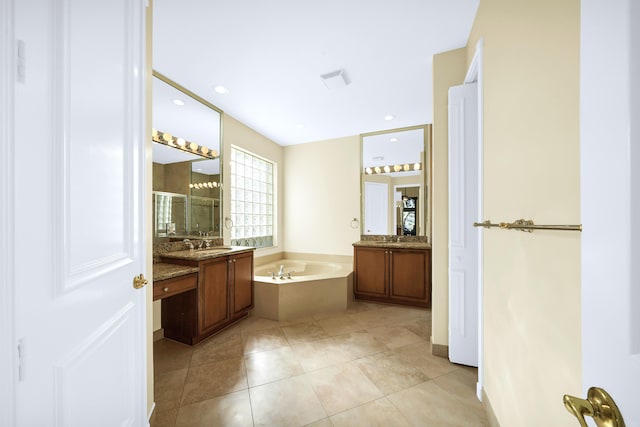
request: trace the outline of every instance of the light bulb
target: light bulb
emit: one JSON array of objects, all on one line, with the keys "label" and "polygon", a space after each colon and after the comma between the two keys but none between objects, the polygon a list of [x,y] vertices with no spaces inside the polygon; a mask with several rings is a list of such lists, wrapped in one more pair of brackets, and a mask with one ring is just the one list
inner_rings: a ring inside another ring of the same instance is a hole
[{"label": "light bulb", "polygon": [[173,139],[171,134],[165,132],[165,133],[162,134],[162,139],[167,142],[169,142]]},{"label": "light bulb", "polygon": [[414,170],[417,171],[421,169],[421,167],[420,163],[415,163],[414,166]]},{"label": "light bulb", "polygon": [[381,170],[380,167],[376,166],[374,170],[375,170],[375,172],[379,174],[380,172],[381,174]]},{"label": "light bulb", "polygon": [[394,167],[394,171],[396,172],[400,172],[402,169],[403,168],[399,165],[395,165]]},{"label": "light bulb", "polygon": [[373,173],[372,169],[369,167],[368,166],[365,170],[366,173],[370,175]]},{"label": "light bulb", "polygon": [[206,155],[209,151],[210,150],[206,147],[203,146],[199,149],[201,149],[202,154]]},{"label": "light bulb", "polygon": [[384,169],[385,173],[389,173],[390,172],[390,168],[387,164],[387,166],[384,166]]},{"label": "light bulb", "polygon": [[191,142],[189,146],[189,147],[192,151],[196,151],[198,148],[198,144],[194,142]]},{"label": "light bulb", "polygon": [[405,172],[406,171],[409,171],[410,169],[410,168],[409,164],[405,164],[403,168]]},{"label": "light bulb", "polygon": [[177,140],[177,144],[181,147],[185,147],[186,143],[185,139],[183,138],[178,138]]}]

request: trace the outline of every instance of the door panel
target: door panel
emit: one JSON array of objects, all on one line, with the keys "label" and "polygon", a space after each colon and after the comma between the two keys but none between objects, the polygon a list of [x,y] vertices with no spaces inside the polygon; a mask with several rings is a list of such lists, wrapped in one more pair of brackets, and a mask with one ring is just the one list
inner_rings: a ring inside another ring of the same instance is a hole
[{"label": "door panel", "polygon": [[373,249],[359,247],[355,249],[355,270],[356,274],[355,283],[355,292],[366,295],[375,296],[386,297],[387,270],[386,265],[386,260],[387,256],[384,249]]},{"label": "door panel", "polygon": [[640,20],[640,7],[635,0],[609,2],[602,0],[581,0],[580,100],[581,212],[584,229],[581,235],[582,371],[583,397],[591,385],[603,388],[613,397],[623,416],[627,427],[640,425],[640,324],[639,320],[640,292],[639,242],[640,186],[640,85],[636,77],[640,69],[640,29],[636,23]]},{"label": "door panel", "polygon": [[233,284],[234,300],[233,305],[235,314],[253,307],[253,256],[251,252],[233,257],[234,261],[233,266],[234,271],[233,278]]},{"label": "door panel", "polygon": [[389,225],[388,218],[388,207],[389,203],[388,184],[375,182],[364,182],[364,189],[365,193],[364,220],[365,224],[364,228],[365,234],[382,235],[390,234],[388,229]]},{"label": "door panel", "polygon": [[227,256],[211,262],[204,263],[201,265],[199,277],[200,284],[199,289],[199,298],[201,299],[200,310],[203,310],[200,314],[201,323],[200,326],[200,334],[206,333],[227,320],[229,318],[228,305],[228,289],[227,264],[230,260]]},{"label": "door panel", "polygon": [[428,251],[422,251],[390,250],[390,272],[391,282],[390,296],[394,298],[416,300],[427,302],[427,291],[426,278],[428,261],[427,258]]},{"label": "door panel", "polygon": [[146,366],[145,291],[132,288],[132,277],[144,272],[143,182],[144,170],[144,99],[143,95],[144,5],[142,1],[113,1],[28,0],[15,3],[16,38],[24,45],[24,75],[15,85],[15,160],[16,172],[15,229],[21,231],[16,246],[16,331],[22,362],[16,409],[18,425],[143,425],[146,421]]},{"label": "door panel", "polygon": [[449,357],[452,362],[473,366],[478,366],[478,230],[474,229],[473,223],[479,219],[477,182],[478,170],[478,133],[477,84],[473,83],[449,88]]}]

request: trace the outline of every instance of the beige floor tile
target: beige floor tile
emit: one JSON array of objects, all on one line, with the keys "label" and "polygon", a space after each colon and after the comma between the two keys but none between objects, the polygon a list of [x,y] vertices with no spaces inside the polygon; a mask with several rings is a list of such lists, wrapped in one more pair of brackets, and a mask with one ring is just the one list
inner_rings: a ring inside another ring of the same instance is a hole
[{"label": "beige floor tile", "polygon": [[187,375],[188,369],[184,368],[185,369],[175,370],[163,373],[156,374],[154,378],[154,399],[156,406],[156,411],[164,411],[176,408],[180,406],[183,391]]},{"label": "beige floor tile", "polygon": [[179,411],[176,422],[176,427],[200,427],[221,426],[230,427],[234,426],[243,427],[253,425],[252,413],[248,389],[181,407]]},{"label": "beige floor tile", "polygon": [[347,350],[345,346],[336,341],[336,337],[305,343],[293,345],[292,347],[305,372],[308,372],[346,362],[356,359],[358,357]]},{"label": "beige floor tile", "polygon": [[376,310],[385,307],[385,305],[362,301],[354,301],[349,303],[346,312],[348,314],[352,314],[361,312],[365,311]]},{"label": "beige floor tile", "polygon": [[429,381],[393,394],[387,397],[414,426],[437,426],[442,427],[455,426],[476,427],[489,425],[484,412],[481,407],[464,403],[459,400],[432,381]]},{"label": "beige floor tile", "polygon": [[191,366],[195,366],[211,362],[242,357],[244,353],[242,338],[239,329],[234,329],[227,332],[233,332],[214,336],[195,346],[191,360]]},{"label": "beige floor tile", "polygon": [[423,342],[425,341],[417,335],[405,328],[400,326],[380,326],[382,327],[368,328],[367,331],[381,341],[385,343],[386,346],[393,349],[394,348],[402,347],[411,344]]},{"label": "beige floor tile", "polygon": [[394,351],[404,362],[413,366],[421,371],[430,379],[432,379],[456,370],[461,368],[459,365],[455,365],[445,358],[432,355],[429,343],[417,343],[395,349]]},{"label": "beige floor tile", "polygon": [[352,354],[354,358],[358,358],[388,351],[389,349],[383,342],[371,334],[365,331],[359,331],[337,336],[332,338],[332,342],[335,347],[339,348],[348,353]]},{"label": "beige floor tile", "polygon": [[423,339],[427,341],[431,341],[432,325],[430,316],[427,318],[419,318],[407,320],[400,323],[397,325],[407,329]]},{"label": "beige floor tile", "polygon": [[398,355],[392,352],[387,352],[360,359],[357,362],[359,367],[382,392],[387,395],[423,382],[428,379],[426,375],[408,363],[404,362]]},{"label": "beige floor tile", "polygon": [[248,388],[244,362],[244,358],[236,358],[201,365],[190,368],[188,373],[183,395],[182,406],[200,401],[209,399]]},{"label": "beige floor tile", "polygon": [[167,339],[162,339],[155,342],[153,347],[154,355],[154,371],[156,374],[187,368],[189,367],[194,347]]},{"label": "beige floor tile", "polygon": [[352,316],[345,314],[341,314],[335,316],[322,318],[317,320],[316,323],[326,332],[328,336],[336,336],[358,331],[364,330],[366,326],[355,320]]},{"label": "beige floor tile", "polygon": [[303,427],[333,427],[333,423],[331,422],[330,418],[326,418],[306,425]]},{"label": "beige floor tile", "polygon": [[354,362],[324,368],[308,374],[313,387],[324,408],[328,415],[332,415],[376,399],[382,397],[382,393],[358,367]]},{"label": "beige floor tile", "polygon": [[245,362],[249,387],[252,387],[302,374],[304,371],[295,353],[291,347],[283,347],[278,349],[250,354],[245,357]]},{"label": "beige floor tile", "polygon": [[384,309],[379,309],[375,310],[369,310],[358,312],[354,314],[349,314],[353,320],[360,323],[364,325],[368,328],[373,328],[383,326],[388,326],[397,323],[399,320],[395,317],[393,313],[385,312]]},{"label": "beige floor tile", "polygon": [[155,409],[150,420],[150,427],[174,427],[176,420],[178,412],[178,408],[175,408],[164,411],[158,411],[157,408]]},{"label": "beige floor tile", "polygon": [[250,331],[246,333],[243,332],[244,355],[258,352],[271,350],[283,347],[289,346],[289,343],[280,327],[264,329]]},{"label": "beige floor tile", "polygon": [[261,330],[265,329],[269,329],[280,326],[278,321],[251,316],[250,316],[237,323],[237,327],[240,329],[243,335],[248,332]]},{"label": "beige floor tile", "polygon": [[303,375],[251,388],[250,394],[255,426],[277,426],[281,427],[296,426],[303,426],[327,418],[326,413],[311,385],[310,379]]},{"label": "beige floor tile", "polygon": [[396,407],[387,398],[382,398],[363,405],[335,415],[330,418],[334,427],[359,427],[363,426],[372,427],[410,427],[409,423]]},{"label": "beige floor tile", "polygon": [[433,381],[445,390],[459,399],[471,404],[482,405],[477,398],[476,393],[476,385],[478,377],[476,368],[462,367],[459,369],[436,378]]},{"label": "beige floor tile", "polygon": [[300,323],[281,327],[286,337],[290,344],[294,344],[315,341],[329,337],[329,335],[315,322]]},{"label": "beige floor tile", "polygon": [[302,323],[307,323],[312,322],[316,319],[312,316],[304,316],[306,317],[292,318],[294,319],[281,320],[278,322],[280,327],[294,325]]}]

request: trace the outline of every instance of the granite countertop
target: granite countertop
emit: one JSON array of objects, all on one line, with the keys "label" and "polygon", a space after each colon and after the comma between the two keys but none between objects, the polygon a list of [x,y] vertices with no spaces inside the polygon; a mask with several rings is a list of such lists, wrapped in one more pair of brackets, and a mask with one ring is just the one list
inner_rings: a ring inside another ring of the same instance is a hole
[{"label": "granite countertop", "polygon": [[199,271],[199,267],[188,266],[166,263],[157,263],[153,265],[153,280],[154,282],[173,278],[192,273],[196,273]]},{"label": "granite countertop", "polygon": [[398,242],[392,241],[366,240],[363,240],[353,243],[353,246],[364,247],[396,248],[415,249],[430,249],[431,245],[427,242],[423,241],[402,241]]},{"label": "granite countertop", "polygon": [[236,246],[220,246],[216,247],[212,247],[204,249],[184,250],[169,252],[165,252],[158,255],[164,259],[172,259],[196,261],[201,261],[214,258],[256,250],[252,247]]}]

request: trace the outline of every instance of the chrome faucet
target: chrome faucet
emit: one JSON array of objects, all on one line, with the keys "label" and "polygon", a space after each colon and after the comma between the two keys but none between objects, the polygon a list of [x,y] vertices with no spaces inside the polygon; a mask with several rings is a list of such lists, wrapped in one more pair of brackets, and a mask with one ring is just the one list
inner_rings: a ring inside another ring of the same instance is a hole
[{"label": "chrome faucet", "polygon": [[186,245],[189,250],[193,250],[194,248],[194,246],[192,242],[188,239],[184,239],[183,241]]},{"label": "chrome faucet", "polygon": [[285,273],[284,272],[284,265],[280,265],[279,272],[278,274],[281,279],[283,277]]}]

